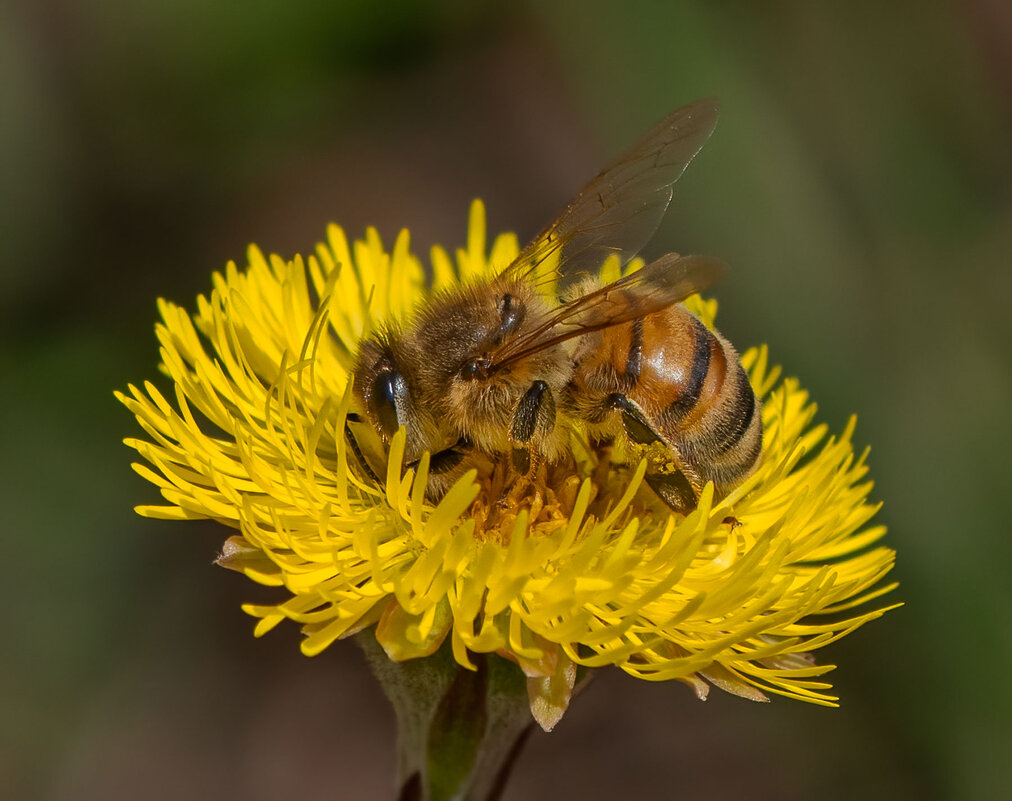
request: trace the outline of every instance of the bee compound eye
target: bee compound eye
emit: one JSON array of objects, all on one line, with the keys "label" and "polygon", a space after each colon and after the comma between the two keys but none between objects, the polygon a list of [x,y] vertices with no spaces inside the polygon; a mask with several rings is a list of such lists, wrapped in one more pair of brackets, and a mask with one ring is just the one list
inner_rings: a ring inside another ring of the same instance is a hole
[{"label": "bee compound eye", "polygon": [[403,396],[405,389],[403,377],[395,372],[382,372],[374,379],[372,390],[372,405],[381,429],[387,437],[392,437],[397,430],[400,424],[397,406],[398,397]]}]

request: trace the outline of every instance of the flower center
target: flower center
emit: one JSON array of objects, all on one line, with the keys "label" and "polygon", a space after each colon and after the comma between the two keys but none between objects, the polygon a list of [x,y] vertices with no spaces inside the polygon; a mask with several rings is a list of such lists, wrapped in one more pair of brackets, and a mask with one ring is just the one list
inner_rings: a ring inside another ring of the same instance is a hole
[{"label": "flower center", "polygon": [[[519,517],[525,515],[530,536],[547,536],[569,524],[584,480],[583,473],[571,458],[558,464],[542,465],[529,475],[518,478],[514,470],[504,463],[498,463],[488,472],[479,475],[478,480],[481,490],[472,505],[470,515],[475,521],[475,538],[480,541],[496,541],[505,546],[510,543]],[[591,503],[598,496],[598,484],[591,475]]]}]

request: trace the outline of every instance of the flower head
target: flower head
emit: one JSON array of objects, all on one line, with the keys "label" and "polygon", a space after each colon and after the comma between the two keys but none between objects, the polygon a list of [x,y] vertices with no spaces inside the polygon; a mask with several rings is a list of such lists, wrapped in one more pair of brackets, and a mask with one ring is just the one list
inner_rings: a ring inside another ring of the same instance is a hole
[{"label": "flower head", "polygon": [[[248,270],[229,263],[193,315],[168,301],[159,302],[162,370],[173,383],[169,398],[149,382],[117,396],[136,416],[149,438],[126,441],[149,463],[134,468],[159,488],[168,505],[137,507],[148,518],[217,520],[238,531],[226,541],[218,561],[261,584],[283,588],[286,596],[274,605],[246,605],[259,637],[287,618],[301,624],[307,656],[370,626],[391,660],[430,656],[448,637],[457,663],[468,667],[471,653],[498,653],[518,663],[529,678],[533,713],[548,729],[567,705],[577,667],[617,666],[640,679],[685,681],[703,699],[710,684],[758,701],[773,693],[826,705],[836,705],[812,653],[886,611],[854,611],[892,588],[881,583],[895,555],[877,543],[885,529],[869,522],[875,513],[864,456],[852,447],[853,419],[837,437],[813,422],[815,407],[799,384],[770,365],[765,347],[749,349],[741,358],[757,396],[763,399],[763,453],[758,467],[740,486],[718,501],[709,485],[687,517],[670,512],[643,484],[644,467],[616,450],[602,454],[575,428],[571,463],[543,471],[539,486],[503,505],[502,472],[494,465],[465,473],[436,504],[426,498],[428,458],[406,470],[403,429],[379,455],[383,476],[364,468],[348,429],[354,422],[351,373],[359,342],[380,324],[404,320],[434,291],[492,274],[518,255],[516,237],[502,234],[486,249],[483,206],[473,205],[467,246],[452,256],[437,246],[427,272],[402,232],[388,253],[374,229],[353,243],[334,225],[313,256],[286,261],[250,248]],[[686,304],[709,326],[717,304],[692,296]],[[605,264],[605,281],[619,277],[616,264]]]}]

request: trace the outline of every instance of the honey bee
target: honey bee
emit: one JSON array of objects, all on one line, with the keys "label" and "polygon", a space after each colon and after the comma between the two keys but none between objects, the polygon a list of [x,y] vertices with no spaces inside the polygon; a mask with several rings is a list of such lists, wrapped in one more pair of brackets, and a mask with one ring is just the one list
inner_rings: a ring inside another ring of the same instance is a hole
[{"label": "honey bee", "polygon": [[[609,255],[627,265],[655,231],[672,197],[672,187],[712,133],[719,113],[715,101],[701,101],[673,112],[581,190],[569,206],[498,275],[438,293],[403,326],[387,326],[362,342],[354,371],[354,390],[365,420],[386,444],[401,426],[406,434],[405,459],[410,462],[430,453],[428,495],[438,499],[464,469],[479,462],[508,465],[524,483],[541,467],[566,459],[570,429],[581,425],[597,443],[622,438],[628,449],[647,460],[646,482],[670,508],[683,514],[694,508],[704,484],[712,480],[719,495],[747,476],[759,457],[762,431],[759,405],[732,345],[677,303],[710,286],[723,274],[724,264],[713,258],[667,254],[603,287],[595,277]],[[541,289],[546,265],[551,262],[554,297]]]}]

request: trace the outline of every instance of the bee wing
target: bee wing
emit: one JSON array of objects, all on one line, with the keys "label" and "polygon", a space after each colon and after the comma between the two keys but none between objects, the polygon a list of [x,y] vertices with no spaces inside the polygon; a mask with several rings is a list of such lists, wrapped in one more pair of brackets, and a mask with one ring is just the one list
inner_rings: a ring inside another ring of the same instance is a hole
[{"label": "bee wing", "polygon": [[571,338],[643,317],[663,309],[711,286],[721,278],[727,268],[722,261],[708,257],[670,253],[606,286],[583,295],[557,308],[547,320],[493,356],[493,369],[499,368]]},{"label": "bee wing", "polygon": [[712,133],[716,125],[719,107],[715,100],[703,100],[677,110],[655,125],[639,142],[585,186],[558,218],[533,240],[504,272],[507,277],[528,277],[552,254],[559,254],[560,288],[564,290],[584,273],[598,270],[607,256],[615,254],[623,265],[634,257],[658,227],[672,197],[672,187]]}]

